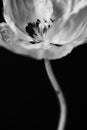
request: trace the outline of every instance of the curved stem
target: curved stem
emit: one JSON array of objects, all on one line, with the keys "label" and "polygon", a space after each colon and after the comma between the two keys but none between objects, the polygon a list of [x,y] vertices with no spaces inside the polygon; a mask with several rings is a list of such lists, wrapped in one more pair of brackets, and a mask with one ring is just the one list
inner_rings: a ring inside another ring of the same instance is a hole
[{"label": "curved stem", "polygon": [[65,99],[60,87],[57,81],[57,80],[54,75],[51,65],[49,60],[45,59],[45,65],[46,71],[48,75],[50,81],[54,89],[56,95],[59,101],[60,109],[60,118],[58,123],[57,130],[64,130],[66,118],[66,115],[67,111]]}]

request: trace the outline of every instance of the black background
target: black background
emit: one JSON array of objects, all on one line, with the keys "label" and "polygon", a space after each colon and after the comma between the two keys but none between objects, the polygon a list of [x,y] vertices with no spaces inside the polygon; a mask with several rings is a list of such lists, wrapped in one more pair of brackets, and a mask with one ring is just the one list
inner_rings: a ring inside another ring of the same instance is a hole
[{"label": "black background", "polygon": [[[55,94],[54,90],[51,85],[46,73],[44,65],[44,61],[34,60],[27,57],[20,56],[13,54],[12,54],[4,49],[0,49],[0,119],[1,123],[0,128],[30,128],[31,130],[36,129],[56,129],[60,114],[60,110],[59,103]],[[55,75],[58,81],[63,93],[66,100],[67,105],[68,109],[67,118],[67,122],[65,128],[66,130],[71,129],[76,129],[80,127],[80,129],[86,129],[86,110],[87,100],[86,102],[87,95],[86,97],[87,80],[86,76],[87,72],[87,66],[86,57],[87,53],[86,49],[86,45],[77,48],[69,55],[59,60],[51,61],[52,67]]]}]

